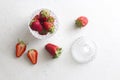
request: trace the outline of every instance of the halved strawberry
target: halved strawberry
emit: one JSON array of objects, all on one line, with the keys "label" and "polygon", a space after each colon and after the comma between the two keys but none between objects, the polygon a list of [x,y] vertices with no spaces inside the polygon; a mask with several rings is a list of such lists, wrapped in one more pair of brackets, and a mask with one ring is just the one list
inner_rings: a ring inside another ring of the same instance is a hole
[{"label": "halved strawberry", "polygon": [[46,31],[51,32],[49,33],[53,33],[55,28],[53,23],[48,22],[44,22],[43,25]]},{"label": "halved strawberry", "polygon": [[78,17],[75,24],[80,27],[83,27],[87,25],[88,21],[87,17],[83,16],[79,17]]},{"label": "halved strawberry", "polygon": [[43,28],[39,21],[40,20],[32,20],[30,24],[31,29],[39,32],[42,32]]},{"label": "halved strawberry", "polygon": [[49,43],[45,46],[45,49],[51,54],[53,58],[56,58],[60,56],[62,51],[62,48],[60,48],[57,46],[53,44]]},{"label": "halved strawberry", "polygon": [[24,53],[26,49],[26,45],[23,41],[19,41],[16,45],[16,57],[19,57]]},{"label": "halved strawberry", "polygon": [[38,57],[38,53],[37,50],[34,49],[30,49],[30,51],[29,49],[27,55],[30,61],[34,64],[38,63],[37,62]]}]

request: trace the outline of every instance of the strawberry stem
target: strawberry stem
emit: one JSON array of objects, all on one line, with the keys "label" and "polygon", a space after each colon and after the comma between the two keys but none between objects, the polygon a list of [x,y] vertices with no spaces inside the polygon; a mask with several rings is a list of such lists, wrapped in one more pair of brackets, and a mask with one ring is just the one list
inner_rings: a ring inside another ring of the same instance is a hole
[{"label": "strawberry stem", "polygon": [[51,33],[55,32],[54,31],[54,27],[55,29],[54,25],[49,31]]},{"label": "strawberry stem", "polygon": [[25,43],[22,39],[21,41],[18,37],[18,42],[22,44],[26,44]]},{"label": "strawberry stem", "polygon": [[79,27],[81,28],[83,26],[81,22],[78,20],[77,19],[75,24]]},{"label": "strawberry stem", "polygon": [[58,48],[57,52],[56,50],[56,55],[53,57],[54,59],[59,57],[60,56],[62,52],[62,48]]}]

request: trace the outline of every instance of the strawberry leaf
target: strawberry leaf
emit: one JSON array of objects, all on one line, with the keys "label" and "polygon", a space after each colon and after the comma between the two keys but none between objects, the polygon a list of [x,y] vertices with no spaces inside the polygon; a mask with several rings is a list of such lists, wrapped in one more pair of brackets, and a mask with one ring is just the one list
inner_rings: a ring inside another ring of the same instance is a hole
[{"label": "strawberry leaf", "polygon": [[62,48],[58,48],[57,52],[56,50],[56,55],[53,57],[54,59],[59,57],[60,56],[62,52]]}]

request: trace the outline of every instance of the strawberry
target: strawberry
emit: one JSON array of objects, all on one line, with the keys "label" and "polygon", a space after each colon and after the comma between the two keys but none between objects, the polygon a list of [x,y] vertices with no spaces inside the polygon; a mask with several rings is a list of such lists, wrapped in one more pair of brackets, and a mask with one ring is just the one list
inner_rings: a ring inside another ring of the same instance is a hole
[{"label": "strawberry", "polygon": [[42,10],[41,10],[39,14],[40,16],[40,21],[45,22],[43,21],[47,21],[47,20],[50,15],[50,14],[49,10],[45,9],[44,9]]},{"label": "strawberry", "polygon": [[43,32],[41,32],[38,34],[45,35],[49,32],[44,29],[42,31]]},{"label": "strawberry", "polygon": [[23,41],[19,41],[16,45],[16,57],[19,57],[24,53],[26,49],[26,45]]},{"label": "strawberry", "polygon": [[53,23],[48,22],[44,22],[43,25],[46,31],[51,32],[49,33],[53,33],[54,32],[54,28],[55,28]]},{"label": "strawberry", "polygon": [[47,22],[55,23],[54,22],[54,18],[55,17],[49,16],[47,20]]},{"label": "strawberry", "polygon": [[37,62],[38,57],[38,53],[37,50],[34,49],[30,49],[30,51],[29,49],[27,55],[30,61],[34,64],[38,63]]},{"label": "strawberry", "polygon": [[35,20],[39,20],[40,16],[38,15],[37,15],[32,19]]},{"label": "strawberry", "polygon": [[53,58],[56,58],[60,56],[61,54],[62,48],[60,48],[57,46],[53,44],[49,43],[45,46],[45,49],[51,54]]},{"label": "strawberry", "polygon": [[40,20],[32,20],[30,24],[31,29],[39,32],[42,32],[43,28],[39,21]]},{"label": "strawberry", "polygon": [[76,25],[80,27],[83,27],[87,25],[88,21],[88,19],[84,16],[80,16],[82,17],[78,17],[76,21]]},{"label": "strawberry", "polygon": [[42,23],[48,20],[48,18],[46,17],[42,18],[44,17],[40,17],[40,19],[39,19],[41,23]]}]

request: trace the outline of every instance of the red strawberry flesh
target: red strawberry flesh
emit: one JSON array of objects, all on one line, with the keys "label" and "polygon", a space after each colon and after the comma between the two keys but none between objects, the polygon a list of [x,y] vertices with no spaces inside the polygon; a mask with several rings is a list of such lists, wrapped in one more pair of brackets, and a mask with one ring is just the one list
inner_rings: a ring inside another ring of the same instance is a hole
[{"label": "red strawberry flesh", "polygon": [[27,55],[30,60],[33,64],[36,64],[37,62],[38,54],[37,50],[33,49],[31,49],[29,50]]},{"label": "red strawberry flesh", "polygon": [[16,46],[16,57],[19,57],[25,52],[26,48],[26,44],[22,41],[21,41],[17,43]]}]

